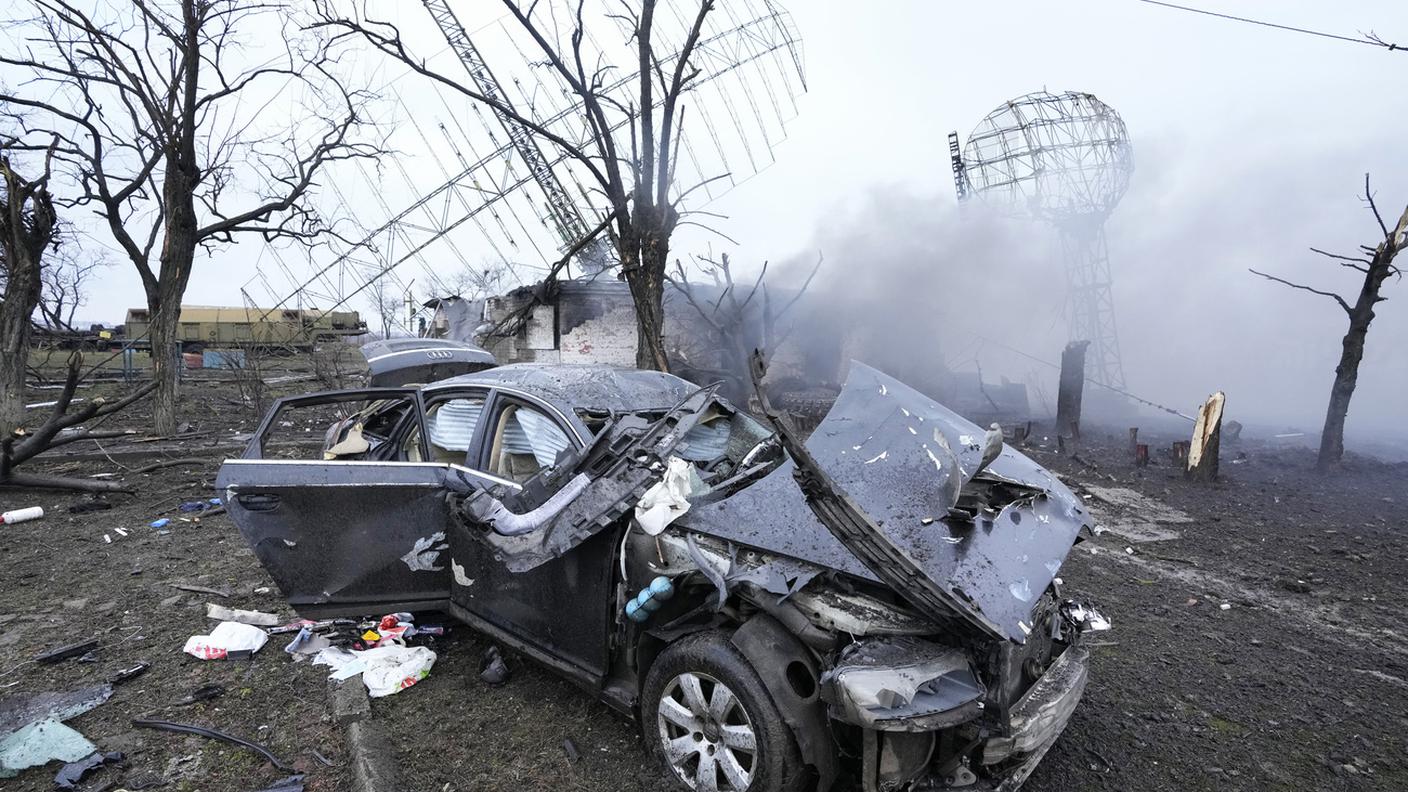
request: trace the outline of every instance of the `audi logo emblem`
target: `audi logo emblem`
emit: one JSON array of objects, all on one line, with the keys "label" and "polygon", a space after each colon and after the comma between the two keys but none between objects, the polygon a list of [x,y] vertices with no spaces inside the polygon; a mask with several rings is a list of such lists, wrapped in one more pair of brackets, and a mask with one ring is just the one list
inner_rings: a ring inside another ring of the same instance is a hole
[{"label": "audi logo emblem", "polygon": [[442,350],[430,350],[426,352],[427,357],[433,359],[449,359],[453,358],[453,352]]}]

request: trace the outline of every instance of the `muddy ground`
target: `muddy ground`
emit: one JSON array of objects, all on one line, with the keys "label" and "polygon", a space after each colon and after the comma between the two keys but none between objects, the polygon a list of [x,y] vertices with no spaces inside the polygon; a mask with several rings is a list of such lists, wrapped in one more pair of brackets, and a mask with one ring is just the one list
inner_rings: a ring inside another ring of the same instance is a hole
[{"label": "muddy ground", "polygon": [[[1408,578],[1408,466],[1353,459],[1341,473],[1317,474],[1310,451],[1245,444],[1224,446],[1222,480],[1211,486],[1188,483],[1161,457],[1150,468],[1133,468],[1123,443],[1111,438],[1088,439],[1075,460],[1035,444],[1027,450],[1083,493],[1104,524],[1119,527],[1077,547],[1061,573],[1068,587],[1102,604],[1116,629],[1097,637],[1092,684],[1067,731],[1028,783],[1028,790],[1400,790],[1408,787],[1408,648],[1404,580]],[[81,476],[116,472],[137,494],[105,497],[113,509],[71,516],[66,510],[91,496],[0,489],[0,508],[44,505],[49,517],[0,529],[7,560],[0,572],[0,697],[93,684],[140,660],[153,664],[145,675],[118,687],[111,701],[69,722],[105,750],[125,751],[128,763],[93,775],[84,788],[165,781],[164,789],[250,792],[286,776],[250,751],[201,738],[135,729],[133,717],[193,722],[261,743],[307,775],[310,791],[349,787],[342,732],[329,715],[323,669],[289,661],[277,636],[251,660],[201,662],[181,653],[185,638],[208,630],[205,602],[291,614],[225,516],[182,522],[179,502],[209,497],[216,467],[254,425],[254,411],[242,405],[235,383],[209,381],[193,380],[182,401],[185,436],[175,441],[82,443],[32,471]],[[665,780],[645,754],[634,727],[569,684],[511,655],[512,680],[490,688],[474,673],[486,641],[461,628],[442,640],[431,676],[412,689],[373,702],[374,717],[390,731],[408,790],[659,790]],[[89,637],[100,640],[95,662],[33,663],[39,652]],[[6,789],[48,790],[56,764],[3,782]],[[220,697],[185,707],[173,703],[211,682],[225,687]],[[144,475],[125,471],[161,458],[198,460]],[[139,408],[108,423],[142,429],[146,418]],[[228,592],[228,598],[180,591],[172,584],[194,584]],[[276,387],[285,392],[315,387],[305,380]],[[1139,543],[1127,537],[1171,534],[1177,537]],[[165,530],[148,526],[163,515],[174,520]],[[1173,441],[1152,437],[1156,453]],[[581,758],[569,760],[567,739]]]}]

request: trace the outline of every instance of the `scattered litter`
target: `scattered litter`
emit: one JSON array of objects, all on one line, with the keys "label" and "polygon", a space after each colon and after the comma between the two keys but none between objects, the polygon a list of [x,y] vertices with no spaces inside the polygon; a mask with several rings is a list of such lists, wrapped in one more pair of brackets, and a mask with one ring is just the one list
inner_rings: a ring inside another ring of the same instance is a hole
[{"label": "scattered litter", "polygon": [[103,501],[86,501],[71,505],[67,509],[70,514],[81,514],[107,510],[111,509],[113,505],[109,502]]},{"label": "scattered litter", "polygon": [[261,595],[270,593],[270,588],[266,586],[261,586],[253,589],[253,593]]},{"label": "scattered litter", "polygon": [[574,764],[580,760],[580,754],[573,740],[570,737],[565,739],[562,744],[565,753],[569,763]]},{"label": "scattered litter", "polygon": [[144,661],[139,661],[135,666],[120,670],[109,677],[108,682],[111,684],[121,684],[131,680],[146,672],[149,668],[150,664]]},{"label": "scattered litter", "polygon": [[1134,551],[1132,547],[1126,546],[1125,549],[1126,554],[1130,555],[1134,555]]},{"label": "scattered litter", "polygon": [[207,618],[264,627],[274,627],[279,625],[281,620],[277,615],[258,611],[233,609],[212,603],[206,603],[206,614]]},{"label": "scattered litter", "polygon": [[60,769],[54,778],[55,788],[63,790],[77,789],[83,777],[89,772],[105,765],[124,761],[125,757],[121,752],[112,752],[104,753],[95,751],[83,759],[66,764]]},{"label": "scattered litter", "polygon": [[263,630],[255,626],[231,621],[225,621],[216,626],[208,635],[196,635],[188,639],[183,649],[184,652],[201,659],[245,659],[252,656],[267,642],[268,636]]},{"label": "scattered litter", "polygon": [[95,663],[99,661],[96,651],[89,651],[78,658],[77,662],[82,663]]},{"label": "scattered litter", "polygon": [[1223,603],[1218,607],[1223,611],[1229,611],[1233,606],[1229,603]]},{"label": "scattered litter", "polygon": [[336,627],[344,627],[357,626],[357,621],[350,619],[330,619],[320,621],[298,620],[282,626],[272,627],[266,631],[272,635],[300,632],[305,627],[310,628],[312,632],[320,632]]},{"label": "scattered litter", "polygon": [[194,593],[199,593],[226,598],[230,597],[230,592],[223,590],[196,585],[176,583],[172,583],[172,587],[179,590]]},{"label": "scattered litter", "polygon": [[479,672],[480,679],[492,686],[503,685],[510,678],[510,672],[497,646],[491,644],[480,657]]},{"label": "scattered litter", "polygon": [[281,761],[265,747],[256,743],[228,734],[196,725],[169,721],[134,719],[132,725],[142,728],[148,728],[179,733],[186,733],[227,742],[247,748],[259,754],[269,761],[274,767],[282,771],[291,773],[296,771]]},{"label": "scattered litter", "polygon": [[86,640],[60,647],[35,657],[35,661],[41,664],[53,664],[69,658],[83,655],[96,648],[99,642],[95,637]]},{"label": "scattered litter", "polygon": [[222,685],[217,683],[208,683],[198,688],[187,696],[173,703],[173,706],[186,706],[218,697],[224,694],[226,688]]},{"label": "scattered litter", "polygon": [[219,499],[212,499],[212,501],[192,501],[184,502],[179,505],[178,510],[183,513],[196,513],[205,511],[221,505]]},{"label": "scattered litter", "polygon": [[304,626],[290,643],[285,647],[284,651],[294,657],[295,660],[300,660],[309,655],[315,655],[323,650],[331,647],[331,641],[325,636],[314,633],[312,626]]},{"label": "scattered litter", "polygon": [[388,644],[356,652],[341,647],[331,647],[320,651],[314,659],[315,664],[330,666],[333,670],[329,678],[342,681],[360,673],[370,696],[379,697],[390,695],[413,685],[427,676],[436,659],[436,652],[424,647],[406,647],[393,644]]},{"label": "scattered litter", "polygon": [[44,508],[36,506],[0,513],[0,524],[13,524],[42,518],[44,515]]},{"label": "scattered litter", "polygon": [[128,534],[126,530],[120,527],[114,527],[113,531],[123,537],[126,537]]},{"label": "scattered litter", "polygon": [[159,529],[167,527],[172,521],[168,518],[161,518],[153,521],[149,524],[151,528]]}]

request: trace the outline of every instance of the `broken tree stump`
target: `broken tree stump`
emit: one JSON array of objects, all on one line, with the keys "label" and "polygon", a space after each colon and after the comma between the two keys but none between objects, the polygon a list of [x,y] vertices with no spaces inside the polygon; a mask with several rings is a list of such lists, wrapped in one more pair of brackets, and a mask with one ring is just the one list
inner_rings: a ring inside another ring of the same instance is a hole
[{"label": "broken tree stump", "polygon": [[1225,394],[1220,391],[1211,395],[1199,411],[1195,424],[1192,438],[1190,442],[1185,475],[1192,480],[1209,481],[1215,479],[1218,473],[1218,463],[1223,411],[1225,400]]},{"label": "broken tree stump", "polygon": [[1190,446],[1190,443],[1186,441],[1176,441],[1172,444],[1171,451],[1172,460],[1176,463],[1182,463],[1188,458]]},{"label": "broken tree stump", "polygon": [[1079,438],[1079,424],[1081,417],[1081,406],[1085,376],[1085,354],[1090,341],[1072,341],[1067,345],[1062,354],[1057,401],[1057,437],[1070,437],[1074,440]]}]

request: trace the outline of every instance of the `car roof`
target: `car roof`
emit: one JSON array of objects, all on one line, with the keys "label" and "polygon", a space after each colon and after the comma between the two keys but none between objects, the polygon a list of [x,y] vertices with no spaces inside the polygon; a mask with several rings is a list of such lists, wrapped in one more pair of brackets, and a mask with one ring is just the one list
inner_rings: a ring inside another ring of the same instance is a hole
[{"label": "car roof", "polygon": [[699,387],[676,376],[659,371],[632,369],[599,364],[563,364],[515,363],[449,378],[424,386],[427,391],[449,387],[471,385],[522,390],[546,401],[565,412],[581,408],[593,411],[632,411],[670,408]]}]

